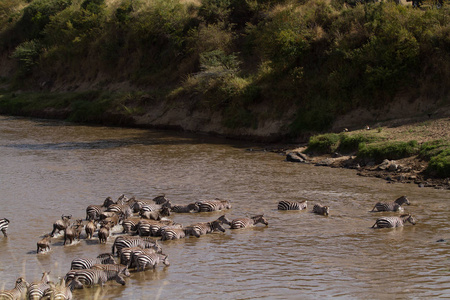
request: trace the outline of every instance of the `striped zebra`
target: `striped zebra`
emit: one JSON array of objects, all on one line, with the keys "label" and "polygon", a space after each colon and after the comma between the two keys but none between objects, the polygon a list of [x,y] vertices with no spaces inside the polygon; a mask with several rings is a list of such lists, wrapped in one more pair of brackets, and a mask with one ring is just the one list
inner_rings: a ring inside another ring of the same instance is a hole
[{"label": "striped zebra", "polygon": [[197,203],[191,203],[187,205],[172,205],[170,208],[172,212],[179,213],[186,213],[197,212],[199,211],[199,207]]},{"label": "striped zebra", "polygon": [[74,280],[75,288],[81,288],[84,286],[92,286],[98,284],[104,286],[106,282],[114,280],[120,284],[125,285],[125,281],[123,277],[123,272],[125,272],[126,267],[123,267],[123,270],[119,272],[118,271],[110,270],[87,269],[79,270],[72,270],[67,273],[64,279],[68,283]]},{"label": "striped zebra", "polygon": [[396,212],[399,211],[403,211],[403,209],[402,205],[405,204],[410,205],[410,203],[406,196],[401,196],[394,201],[392,202],[380,202],[376,203],[374,207],[371,211],[371,212],[378,211],[392,211]]},{"label": "striped zebra", "polygon": [[278,210],[303,210],[307,208],[307,201],[298,202],[292,201],[283,200],[278,202]]},{"label": "striped zebra", "polygon": [[315,204],[312,211],[314,213],[327,216],[329,215],[329,208],[328,206],[324,206],[320,204]]},{"label": "striped zebra", "polygon": [[172,226],[166,226],[161,228],[161,239],[162,241],[167,240],[172,240],[184,238],[186,235],[185,231],[183,228]]},{"label": "striped zebra", "polygon": [[103,270],[110,271],[115,271],[123,273],[124,276],[126,277],[130,277],[131,275],[128,269],[128,266],[125,266],[125,269],[123,269],[124,267],[123,265],[115,264],[96,264],[92,266],[91,269]]},{"label": "striped zebra", "polygon": [[45,292],[49,287],[50,289],[49,280],[50,282],[49,273],[51,272],[43,272],[43,274],[40,281],[38,282],[32,282],[29,286],[27,290],[26,296],[27,300],[38,300],[42,298]]},{"label": "striped zebra", "polygon": [[231,207],[230,201],[226,200],[215,199],[213,200],[206,200],[198,201],[195,203],[199,208],[199,212],[210,212],[223,210],[232,208]]},{"label": "striped zebra", "polygon": [[86,220],[90,221],[91,220],[98,220],[101,213],[111,205],[116,203],[110,198],[112,197],[107,197],[102,205],[89,205],[86,209]]},{"label": "striped zebra", "polygon": [[141,219],[136,226],[136,233],[140,236],[161,236],[161,232],[160,232],[162,227],[171,225],[175,225],[172,220],[161,220],[159,221],[153,220]]},{"label": "striped zebra", "polygon": [[403,227],[406,222],[410,222],[412,225],[416,225],[416,221],[414,217],[410,214],[404,214],[400,216],[385,217],[377,219],[375,223],[372,227],[373,228],[386,228]]},{"label": "striped zebra", "polygon": [[252,227],[259,223],[261,223],[267,226],[268,225],[268,221],[262,216],[264,215],[257,215],[250,218],[238,218],[231,221],[230,229],[240,229],[245,228]]},{"label": "striped zebra", "polygon": [[127,265],[129,269],[130,268],[136,267],[134,265],[133,259],[134,255],[135,255],[139,253],[148,253],[146,254],[156,253],[155,249],[151,248],[143,249],[139,247],[132,247],[130,248],[123,248],[120,255],[120,263],[123,265]]},{"label": "striped zebra", "polygon": [[23,299],[26,295],[27,290],[29,286],[28,282],[22,277],[19,277],[16,281],[15,286],[13,289],[9,290],[5,290],[0,292],[0,299],[5,300],[14,300]]},{"label": "striped zebra", "polygon": [[136,271],[144,271],[147,266],[152,266],[154,270],[160,262],[164,263],[164,265],[169,266],[170,264],[168,258],[168,256],[163,254],[153,253],[147,254],[149,253],[139,253],[135,255],[134,254],[133,260],[134,258],[134,263],[136,266]]},{"label": "striped zebra", "polygon": [[104,253],[99,255],[95,258],[87,259],[83,258],[79,258],[72,260],[71,265],[71,270],[82,269],[88,269],[97,264],[116,264],[116,262],[112,254],[108,253]]},{"label": "striped zebra", "polygon": [[10,221],[8,219],[4,218],[2,219],[0,219],[0,229],[2,232],[5,238],[6,236],[7,238],[7,231]]},{"label": "striped zebra", "polygon": [[198,238],[202,235],[208,234],[217,231],[225,232],[225,230],[220,222],[216,220],[217,221],[209,222],[197,223],[186,227],[184,230],[185,231],[185,235],[192,235]]},{"label": "striped zebra", "polygon": [[133,215],[133,211],[131,207],[127,204],[111,204],[106,210],[106,212],[114,212],[118,215],[122,217],[122,219],[128,218],[129,217]]},{"label": "striped zebra", "polygon": [[128,218],[123,220],[121,226],[122,224],[123,229],[122,233],[128,233],[135,232],[137,229],[136,225],[138,224],[141,219],[136,217],[134,218]]},{"label": "striped zebra", "polygon": [[140,247],[144,249],[148,248],[152,248],[156,250],[156,252],[161,252],[162,250],[160,246],[157,242],[158,241],[147,238],[143,238],[139,236],[120,236],[115,239],[115,240],[112,247],[112,252],[114,255],[115,249],[117,254],[120,258],[121,251],[123,248]]},{"label": "striped zebra", "polygon": [[153,202],[157,204],[163,204],[169,202],[169,201],[165,196],[165,194],[161,194],[163,195],[160,195],[152,199]]},{"label": "striped zebra", "polygon": [[57,285],[51,285],[51,287],[45,291],[44,296],[40,299],[45,300],[71,300],[73,296],[72,293],[75,285],[73,281],[66,285],[65,279],[61,278]]}]

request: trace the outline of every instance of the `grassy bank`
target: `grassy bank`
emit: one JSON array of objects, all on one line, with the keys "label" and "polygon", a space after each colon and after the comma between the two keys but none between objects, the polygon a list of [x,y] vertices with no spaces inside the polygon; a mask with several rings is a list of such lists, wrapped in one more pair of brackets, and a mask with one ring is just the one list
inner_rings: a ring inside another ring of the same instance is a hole
[{"label": "grassy bank", "polygon": [[[207,110],[221,113],[223,127],[231,129],[257,128],[267,120],[282,120],[285,124],[282,134],[295,138],[306,133],[327,131],[338,116],[360,107],[375,109],[384,107],[400,96],[411,100],[420,99],[449,101],[449,85],[441,83],[450,81],[450,19],[447,5],[440,9],[415,9],[390,2],[355,4],[341,0],[274,0],[191,0],[3,0],[0,5],[0,53],[2,82],[8,85],[8,94],[18,90],[56,92],[67,101],[55,104],[83,111],[79,116],[69,115],[69,119],[103,122],[106,113],[117,112],[121,115],[142,113],[147,107],[135,93],[149,94],[153,102],[173,101],[179,105],[187,103],[192,111]],[[17,97],[2,104],[10,113],[32,111],[17,92]],[[50,102],[39,98],[37,106]]]},{"label": "grassy bank", "polygon": [[[384,128],[379,128],[378,130],[367,132],[361,132],[333,134],[324,134],[311,137],[305,152],[314,155],[333,154],[338,153],[346,155],[354,155],[356,160],[364,164],[380,164],[384,159],[393,160],[398,160],[413,157],[417,160],[425,161],[428,165],[424,173],[428,176],[440,178],[446,178],[450,177],[450,138],[446,136],[436,140],[430,140],[428,135],[415,134],[416,140],[405,140],[403,132],[391,130]],[[421,123],[413,126],[428,126],[425,124]]]}]

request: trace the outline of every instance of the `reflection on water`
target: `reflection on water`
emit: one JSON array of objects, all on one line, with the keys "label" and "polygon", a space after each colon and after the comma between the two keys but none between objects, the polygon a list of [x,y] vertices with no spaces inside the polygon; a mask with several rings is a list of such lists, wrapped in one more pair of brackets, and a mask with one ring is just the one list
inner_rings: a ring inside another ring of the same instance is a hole
[{"label": "reflection on water", "polygon": [[[419,188],[413,185],[387,184],[382,180],[359,177],[352,171],[284,162],[284,157],[273,153],[244,150],[254,145],[200,136],[145,130],[82,126],[59,122],[0,117],[0,164],[1,218],[6,217],[11,221],[8,239],[0,238],[0,288],[12,288],[17,276],[26,276],[28,281],[39,280],[43,270],[50,270],[54,280],[68,271],[72,259],[79,257],[94,257],[101,253],[111,251],[112,237],[106,245],[99,245],[97,240],[84,240],[71,246],[62,246],[62,236],[54,239],[50,253],[36,255],[36,242],[52,229],[52,223],[63,214],[73,214],[74,218],[85,218],[85,207],[91,204],[101,204],[107,196],[116,198],[121,194],[149,200],[163,192],[175,204],[184,204],[201,199],[221,198],[230,200],[234,206],[226,215],[233,218],[263,213],[270,223],[268,227],[260,225],[252,229],[231,231],[175,241],[162,241],[163,251],[169,255],[171,266],[132,274],[125,286],[110,284],[103,288],[92,288],[74,292],[76,299],[315,299],[322,297],[383,299],[390,298],[406,299],[450,297],[449,226],[448,205],[450,198],[448,191]],[[369,213],[377,201],[390,201],[406,194],[413,204],[404,208],[418,219],[417,226],[408,225],[403,228],[374,230],[370,228],[378,217],[394,213]],[[278,212],[277,201],[282,200],[308,200],[309,210],[298,212]],[[185,225],[215,219],[223,213],[174,215],[174,220]],[[315,203],[329,205],[331,209],[329,218],[309,212]]]}]

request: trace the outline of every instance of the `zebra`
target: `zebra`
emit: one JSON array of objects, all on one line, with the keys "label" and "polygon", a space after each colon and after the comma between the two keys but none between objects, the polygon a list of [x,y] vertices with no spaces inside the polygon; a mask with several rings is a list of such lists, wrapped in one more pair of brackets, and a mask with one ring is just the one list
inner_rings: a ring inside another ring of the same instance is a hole
[{"label": "zebra", "polygon": [[230,229],[240,229],[245,228],[252,227],[259,223],[261,223],[267,226],[269,222],[265,219],[263,215],[257,215],[250,218],[238,218],[231,221]]},{"label": "zebra", "polygon": [[86,286],[92,286],[96,284],[100,284],[103,287],[107,281],[114,280],[120,284],[125,285],[125,281],[122,276],[124,274],[126,267],[123,267],[122,271],[108,270],[89,269],[77,270],[72,270],[67,273],[64,278],[67,284],[74,280],[75,288]]},{"label": "zebra", "polygon": [[109,271],[113,271],[122,272],[124,276],[128,277],[132,276],[131,275],[128,269],[128,266],[125,266],[125,269],[123,269],[124,267],[123,265],[115,264],[95,264],[89,269],[105,270]]},{"label": "zebra", "polygon": [[163,204],[169,202],[169,201],[165,196],[165,194],[161,194],[163,195],[159,195],[151,200],[157,204]]},{"label": "zebra", "polygon": [[120,263],[123,265],[127,265],[129,269],[130,268],[134,267],[132,258],[135,254],[140,253],[148,253],[148,254],[152,253],[156,253],[155,249],[151,248],[145,249],[143,249],[139,247],[130,247],[128,248],[124,248],[121,250],[120,259]]},{"label": "zebra", "polygon": [[127,204],[111,204],[106,210],[106,212],[113,212],[117,213],[118,216],[122,215],[124,219],[130,217],[131,215],[132,217],[133,211],[129,205]]},{"label": "zebra", "polygon": [[44,296],[40,299],[45,300],[71,300],[73,296],[72,293],[76,282],[72,281],[66,285],[66,281],[62,277],[57,285],[51,285],[51,287],[45,291]]},{"label": "zebra", "polygon": [[60,220],[55,221],[53,225],[53,229],[51,233],[52,238],[57,230],[58,232],[58,233],[63,230],[70,226],[70,220],[72,217],[72,215],[70,215],[66,216],[62,215]]},{"label": "zebra", "polygon": [[399,211],[403,211],[403,209],[402,205],[405,204],[410,205],[410,203],[406,196],[401,196],[394,201],[392,202],[378,202],[371,211],[371,212],[378,211],[393,211],[395,212]]},{"label": "zebra", "polygon": [[329,215],[329,207],[327,206],[323,206],[320,204],[315,204],[312,211],[314,213],[327,216]]},{"label": "zebra", "polygon": [[175,225],[172,220],[163,220],[159,221],[153,220],[141,219],[136,226],[136,231],[139,236],[161,236],[160,231],[162,227],[170,225]]},{"label": "zebra", "polygon": [[40,281],[38,282],[32,282],[29,286],[27,290],[26,296],[27,300],[37,300],[42,298],[44,294],[45,291],[49,288],[50,288],[49,281],[50,281],[49,276],[50,272],[43,272],[43,274]]},{"label": "zebra", "polygon": [[171,211],[177,213],[184,213],[199,212],[199,207],[198,203],[191,203],[187,205],[174,205],[170,207]]},{"label": "zebra", "polygon": [[307,201],[298,202],[283,200],[278,202],[278,210],[303,210],[307,208]]},{"label": "zebra", "polygon": [[153,253],[147,254],[149,253],[137,253],[134,257],[134,262],[136,266],[136,271],[144,271],[147,266],[152,266],[154,270],[159,262],[163,262],[165,266],[169,266],[170,264],[168,260],[168,256],[163,254]]},{"label": "zebra", "polygon": [[89,259],[79,258],[72,260],[71,265],[71,270],[84,269],[88,269],[95,265],[102,264],[116,264],[116,262],[112,254],[108,253],[102,253],[95,258]]},{"label": "zebra", "polygon": [[199,212],[209,212],[218,211],[231,208],[231,203],[227,200],[222,200],[215,198],[217,199],[211,200],[206,200],[198,201],[195,203],[199,208]]},{"label": "zebra", "polygon": [[170,226],[166,226],[161,228],[161,239],[162,241],[167,240],[171,240],[184,238],[186,236],[185,229],[178,227]]},{"label": "zebra", "polygon": [[9,300],[15,300],[22,299],[25,297],[27,290],[29,286],[28,282],[22,277],[20,277],[16,280],[15,285],[14,289],[9,290],[5,290],[0,292],[0,299]]},{"label": "zebra", "polygon": [[52,238],[50,234],[46,234],[41,240],[37,242],[37,253],[45,252],[46,251],[50,251],[51,247],[50,248],[51,240]]},{"label": "zebra", "polygon": [[90,221],[91,220],[98,220],[100,214],[111,205],[115,203],[112,199],[111,197],[107,197],[102,205],[89,205],[86,209],[86,220]]},{"label": "zebra", "polygon": [[169,208],[170,207],[163,207],[158,211],[145,211],[142,209],[140,210],[139,215],[141,217],[145,219],[158,220],[160,220],[164,218],[165,217],[170,216],[171,212]]},{"label": "zebra", "polygon": [[0,229],[2,232],[5,238],[6,237],[9,235],[7,235],[7,231],[10,221],[8,219],[4,218],[2,219],[0,219]]},{"label": "zebra", "polygon": [[214,231],[218,231],[225,232],[225,230],[222,225],[218,220],[211,222],[197,223],[189,226],[184,229],[186,235],[192,235],[198,238],[202,235],[214,232]]},{"label": "zebra", "polygon": [[144,249],[148,248],[152,248],[156,250],[156,252],[161,252],[162,250],[160,246],[157,242],[157,241],[146,238],[144,238],[137,236],[120,236],[115,239],[115,240],[112,246],[112,253],[113,255],[116,249],[116,251],[118,256],[120,256],[122,248],[139,247],[144,248]]},{"label": "zebra", "polygon": [[137,229],[136,225],[138,224],[141,219],[139,218],[128,218],[124,220],[123,219],[121,226],[122,224],[123,229],[122,233],[129,233],[133,231],[136,231]]},{"label": "zebra", "polygon": [[404,214],[400,216],[385,217],[377,219],[375,223],[371,228],[384,228],[403,227],[405,222],[409,222],[413,225],[415,225],[416,221],[414,217],[410,214]]}]

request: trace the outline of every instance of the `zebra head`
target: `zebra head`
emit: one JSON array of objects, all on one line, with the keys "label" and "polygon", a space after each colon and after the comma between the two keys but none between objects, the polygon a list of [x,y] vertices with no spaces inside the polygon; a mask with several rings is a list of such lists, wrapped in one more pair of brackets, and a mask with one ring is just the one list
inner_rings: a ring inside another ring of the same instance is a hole
[{"label": "zebra head", "polygon": [[408,215],[403,215],[406,217],[405,222],[407,221],[411,223],[413,225],[417,224],[416,223],[416,219],[410,214],[406,214]]},{"label": "zebra head", "polygon": [[195,203],[191,203],[187,205],[188,209],[192,211],[197,212],[200,210],[199,205],[199,203],[197,202]]},{"label": "zebra head", "polygon": [[103,205],[102,206],[102,207],[106,207],[106,208],[110,206],[111,204],[115,204],[115,203],[112,199],[111,197],[107,197],[104,201]]},{"label": "zebra head", "polygon": [[210,224],[212,231],[218,231],[225,232],[225,229],[220,222],[216,220],[216,221],[211,222]]},{"label": "zebra head", "polygon": [[217,221],[221,224],[227,224],[227,225],[231,226],[231,221],[225,216],[227,215],[223,215],[216,220]]},{"label": "zebra head", "polygon": [[117,264],[115,260],[113,255],[109,253],[103,253],[97,256],[102,262],[104,264]]},{"label": "zebra head", "polygon": [[168,255],[161,255],[163,256],[162,261],[164,265],[169,266],[170,266],[170,263],[168,259]]},{"label": "zebra head", "polygon": [[119,274],[122,274],[127,277],[130,277],[131,275],[128,268],[128,265],[124,267],[119,271]]},{"label": "zebra head", "polygon": [[23,277],[19,277],[16,281],[15,286],[16,289],[22,290],[26,290],[30,285]]},{"label": "zebra head", "polygon": [[254,222],[254,224],[261,223],[267,226],[268,225],[268,221],[265,219],[263,215],[259,215],[252,217],[252,218]]},{"label": "zebra head", "polygon": [[410,205],[410,201],[408,200],[406,196],[402,196],[400,197],[393,202],[398,203],[396,204],[401,205],[405,204]]}]

